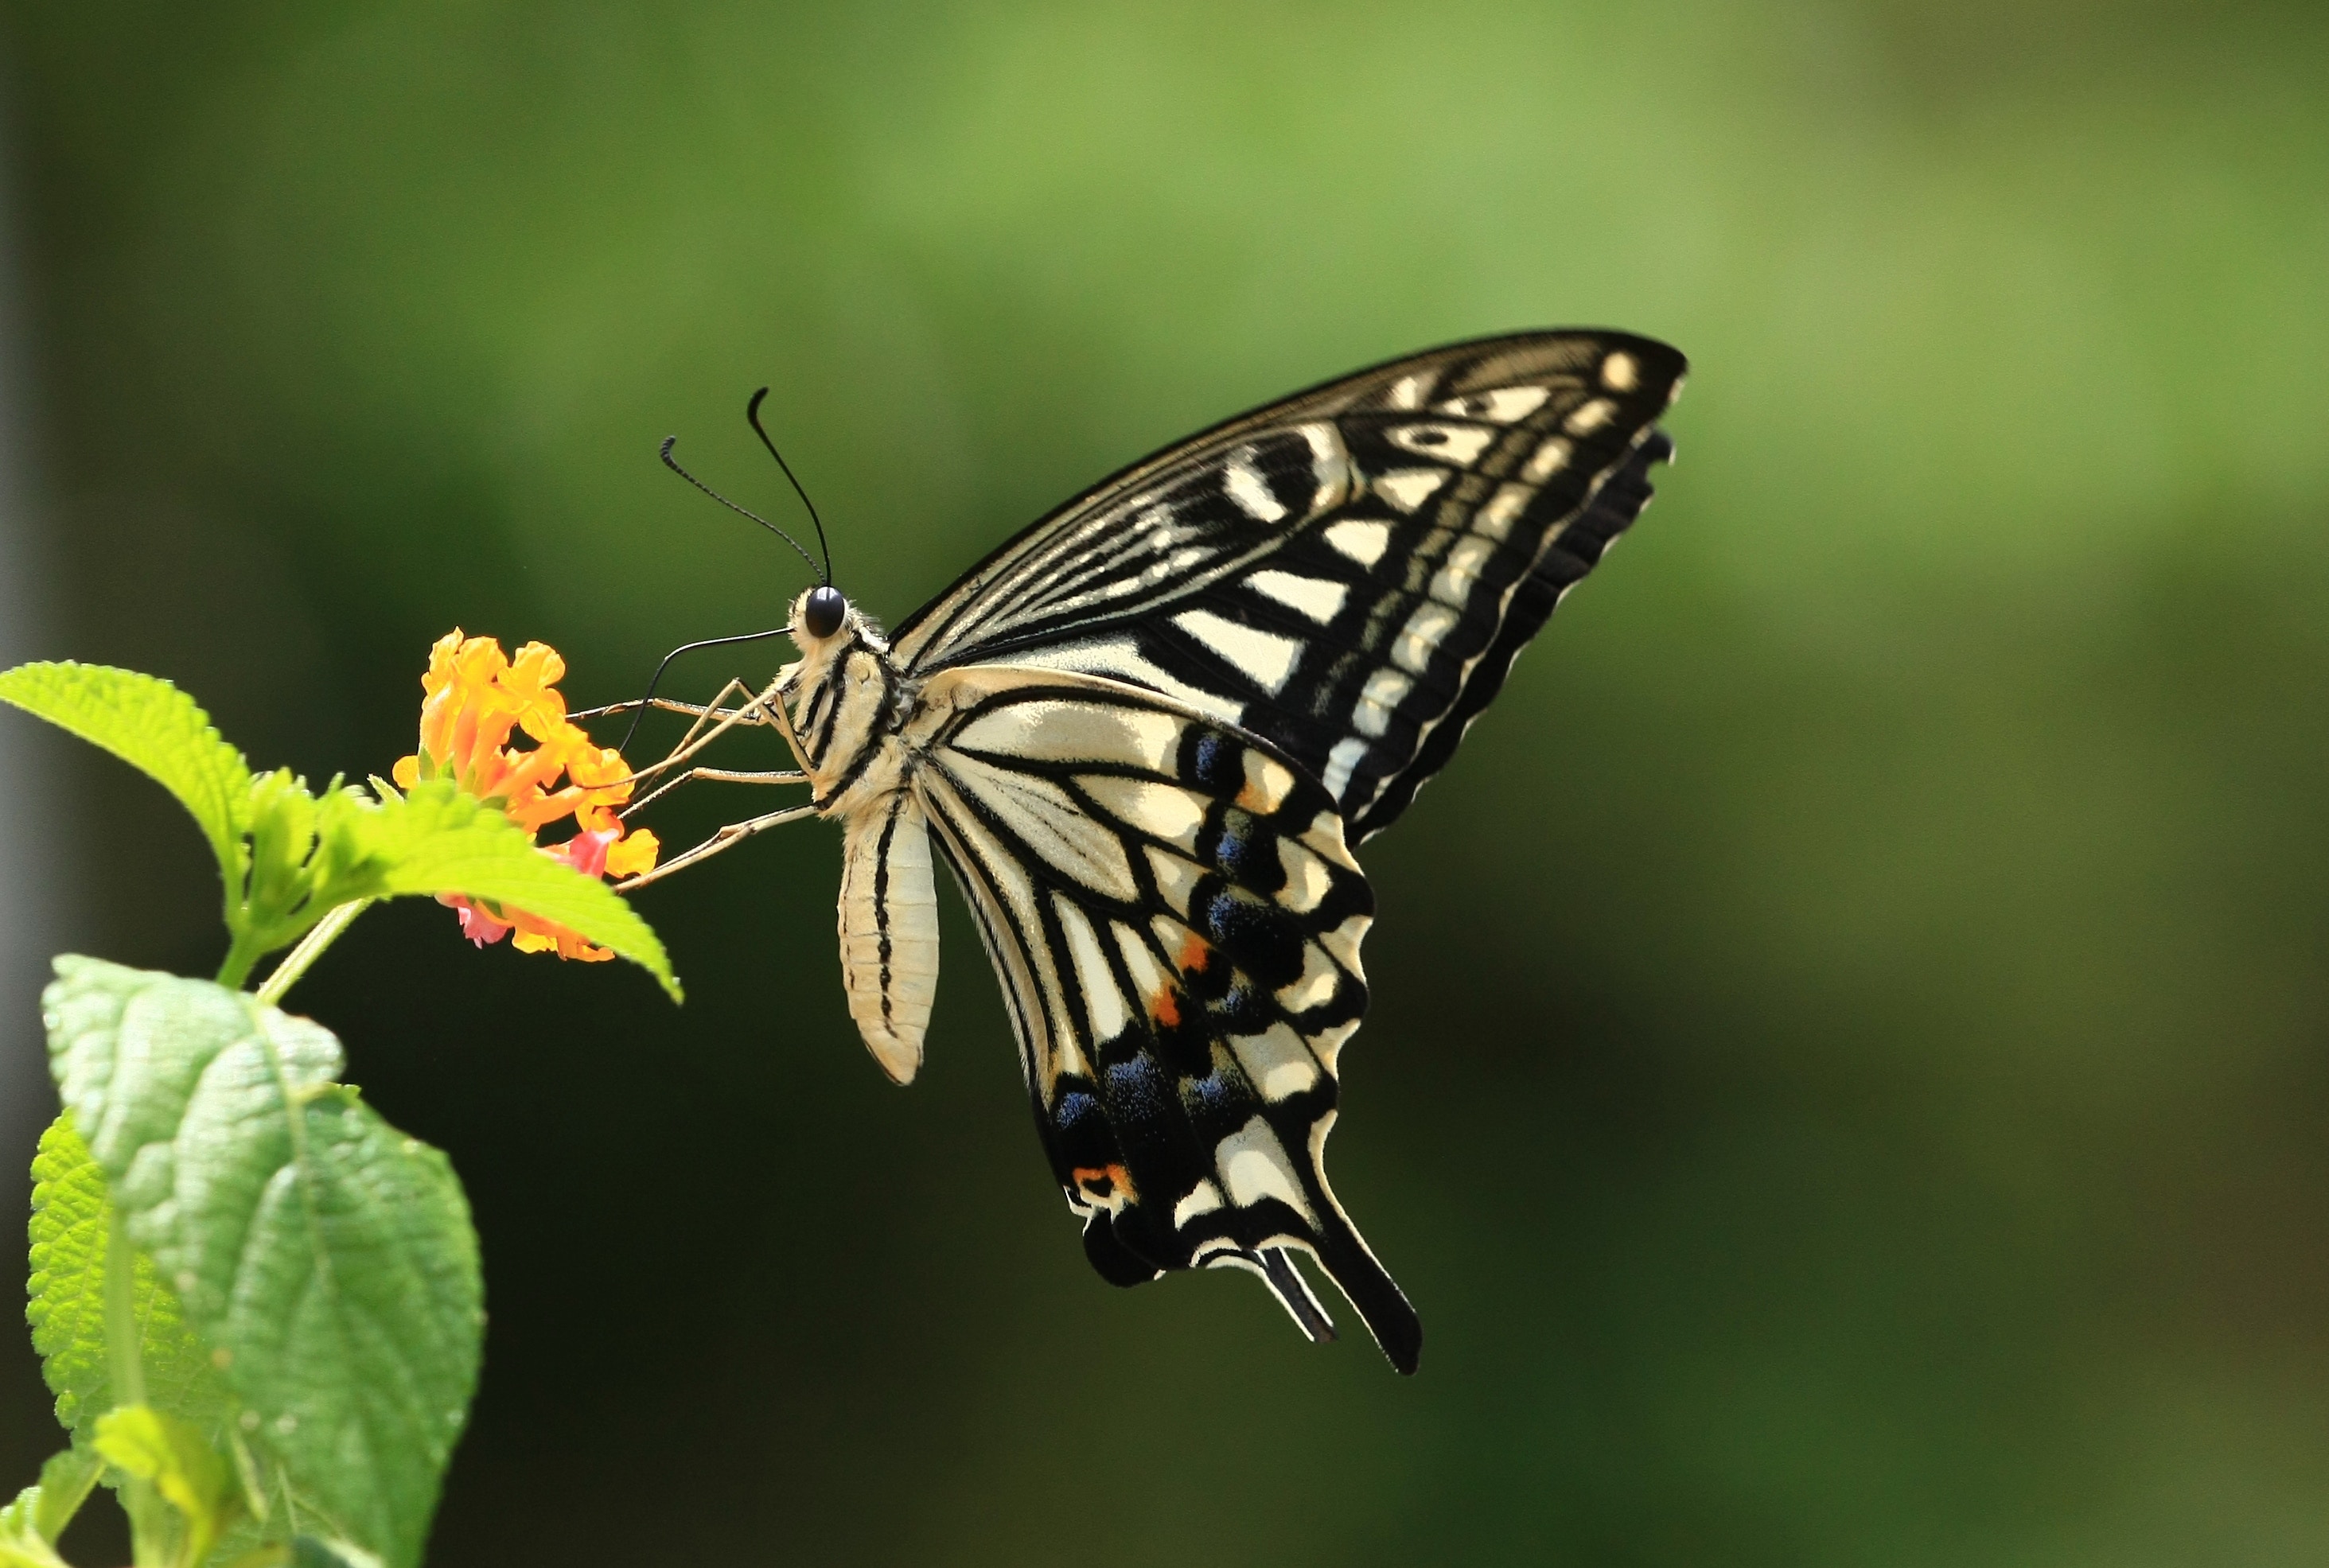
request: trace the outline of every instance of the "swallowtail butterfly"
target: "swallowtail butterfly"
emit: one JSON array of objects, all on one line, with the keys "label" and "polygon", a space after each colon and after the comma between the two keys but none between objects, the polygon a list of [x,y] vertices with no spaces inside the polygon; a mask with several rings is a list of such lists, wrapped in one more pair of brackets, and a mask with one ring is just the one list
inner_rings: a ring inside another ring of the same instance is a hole
[{"label": "swallowtail butterfly", "polygon": [[1680,387],[1686,361],[1664,343],[1614,332],[1554,330],[1458,343],[1359,371],[1231,420],[1134,465],[1032,524],[886,636],[829,584],[799,596],[786,628],[802,653],[770,691],[822,814],[846,834],[838,921],[847,1003],[877,1063],[902,1084],[919,1066],[939,962],[934,869],[943,860],[966,897],[1004,990],[1042,1142],[1100,1275],[1127,1286],[1180,1269],[1230,1266],[1258,1274],[1313,1339],[1334,1330],[1295,1256],[1308,1253],[1335,1283],[1402,1373],[1418,1365],[1420,1323],[1330,1190],[1322,1156],[1337,1113],[1339,1058],[1367,1004],[1360,953],[1374,899],[1353,849],[1395,821],[1501,688],[1514,657],[1650,498],[1649,469],[1674,451],[1655,423]]}]

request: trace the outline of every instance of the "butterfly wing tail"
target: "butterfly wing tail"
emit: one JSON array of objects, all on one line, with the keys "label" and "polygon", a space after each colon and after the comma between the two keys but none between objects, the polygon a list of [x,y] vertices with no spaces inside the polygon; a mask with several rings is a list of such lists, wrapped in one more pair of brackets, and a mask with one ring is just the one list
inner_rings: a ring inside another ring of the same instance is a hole
[{"label": "butterfly wing tail", "polygon": [[1418,1369],[1422,1339],[1421,1323],[1410,1302],[1353,1228],[1346,1222],[1327,1226],[1314,1252],[1319,1263],[1364,1322],[1386,1357],[1401,1375],[1412,1375]]}]

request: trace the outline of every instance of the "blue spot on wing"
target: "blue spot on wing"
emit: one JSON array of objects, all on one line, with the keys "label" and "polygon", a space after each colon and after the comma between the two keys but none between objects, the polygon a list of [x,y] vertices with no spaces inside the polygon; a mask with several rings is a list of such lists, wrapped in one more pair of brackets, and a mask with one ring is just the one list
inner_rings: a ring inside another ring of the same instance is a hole
[{"label": "blue spot on wing", "polygon": [[1272,986],[1287,984],[1301,973],[1304,936],[1299,925],[1277,906],[1228,887],[1219,887],[1207,895],[1202,892],[1191,908],[1203,935],[1265,984]]},{"label": "blue spot on wing", "polygon": [[1071,1131],[1088,1117],[1099,1114],[1101,1108],[1098,1100],[1091,1094],[1079,1091],[1071,1091],[1061,1096],[1054,1113],[1054,1123],[1061,1132]]},{"label": "blue spot on wing", "polygon": [[1193,770],[1195,781],[1213,793],[1230,793],[1243,782],[1242,746],[1220,732],[1208,730],[1198,735],[1194,749]]},{"label": "blue spot on wing", "polygon": [[1155,1058],[1144,1051],[1128,1060],[1105,1068],[1106,1092],[1112,1110],[1119,1117],[1146,1121],[1164,1115],[1169,1101],[1165,1077]]}]

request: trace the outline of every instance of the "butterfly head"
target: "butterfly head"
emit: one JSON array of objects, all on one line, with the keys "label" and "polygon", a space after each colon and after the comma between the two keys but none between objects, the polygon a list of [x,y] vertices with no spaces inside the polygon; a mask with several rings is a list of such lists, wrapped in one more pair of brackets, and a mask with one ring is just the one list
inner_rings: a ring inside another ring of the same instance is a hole
[{"label": "butterfly head", "polygon": [[793,625],[811,637],[821,640],[834,636],[842,629],[849,611],[848,602],[841,592],[826,583],[808,590],[795,606]]},{"label": "butterfly head", "polygon": [[826,671],[844,668],[859,653],[886,662],[890,650],[878,627],[837,588],[823,583],[799,593],[792,601],[786,630],[803,656],[796,685],[821,681]]},{"label": "butterfly head", "polygon": [[830,585],[818,585],[801,593],[792,603],[787,631],[805,654],[814,654],[846,634],[853,623],[859,619],[845,596]]}]

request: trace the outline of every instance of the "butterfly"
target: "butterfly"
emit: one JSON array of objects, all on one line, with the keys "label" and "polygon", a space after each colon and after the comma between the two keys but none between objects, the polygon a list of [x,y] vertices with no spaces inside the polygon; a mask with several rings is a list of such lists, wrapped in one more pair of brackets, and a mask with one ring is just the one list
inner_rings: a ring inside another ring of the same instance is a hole
[{"label": "butterfly", "polygon": [[1619,332],[1532,332],[1439,347],[1341,378],[1218,425],[1108,477],[1012,538],[887,635],[828,581],[797,596],[786,628],[800,651],[762,699],[793,746],[817,813],[844,831],[838,932],[847,1005],[875,1061],[900,1084],[920,1066],[939,962],[935,873],[942,861],[964,896],[1001,983],[1042,1146],[1099,1275],[1127,1287],[1183,1269],[1233,1267],[1259,1275],[1306,1336],[1330,1339],[1334,1327],[1297,1257],[1314,1259],[1403,1374],[1419,1364],[1421,1324],[1329,1188],[1323,1152],[1338,1112],[1339,1060],[1368,1002],[1361,953],[1375,900],[1353,850],[1398,819],[1501,688],[1515,656],[1651,497],[1649,470],[1674,452],[1657,425],[1687,367],[1671,346]]}]

